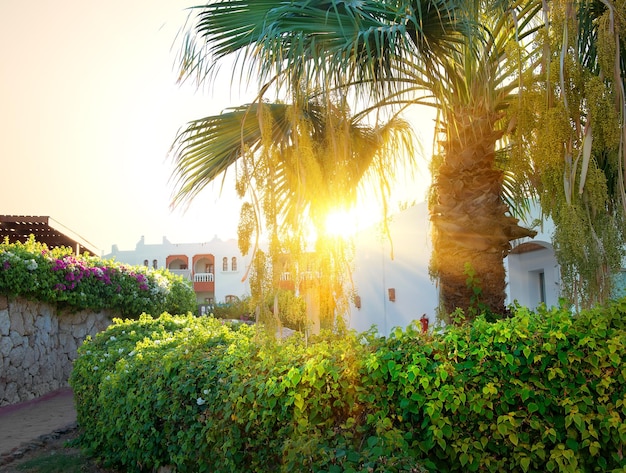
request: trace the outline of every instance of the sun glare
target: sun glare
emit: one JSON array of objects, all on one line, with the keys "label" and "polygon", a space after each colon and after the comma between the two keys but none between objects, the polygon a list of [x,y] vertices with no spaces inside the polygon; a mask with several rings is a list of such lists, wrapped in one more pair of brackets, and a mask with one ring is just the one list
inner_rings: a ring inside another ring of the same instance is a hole
[{"label": "sun glare", "polygon": [[325,230],[328,235],[348,239],[352,237],[360,230],[364,228],[367,224],[371,224],[373,215],[369,215],[369,219],[366,219],[367,215],[358,207],[347,210],[338,210],[332,211],[327,215],[325,223]]}]

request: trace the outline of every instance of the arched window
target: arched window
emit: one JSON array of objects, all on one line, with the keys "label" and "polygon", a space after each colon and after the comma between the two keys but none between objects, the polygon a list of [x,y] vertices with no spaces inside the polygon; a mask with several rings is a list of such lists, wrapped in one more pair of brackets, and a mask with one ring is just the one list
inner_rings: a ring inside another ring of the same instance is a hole
[{"label": "arched window", "polygon": [[237,271],[237,259],[236,257],[232,257],[231,268],[232,271]]},{"label": "arched window", "polygon": [[157,259],[154,259],[153,262],[153,269],[157,269],[158,267],[158,263]]},{"label": "arched window", "polygon": [[228,259],[229,258],[225,257],[223,259],[223,271],[228,271]]},{"label": "arched window", "polygon": [[143,264],[147,267],[149,265],[149,261],[146,259],[145,259]]}]

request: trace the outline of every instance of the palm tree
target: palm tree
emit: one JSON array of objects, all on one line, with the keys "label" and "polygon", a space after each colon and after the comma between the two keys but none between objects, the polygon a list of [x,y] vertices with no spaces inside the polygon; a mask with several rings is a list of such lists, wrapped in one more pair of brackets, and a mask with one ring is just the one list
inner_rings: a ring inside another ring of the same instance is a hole
[{"label": "palm tree", "polygon": [[[433,256],[430,268],[439,279],[444,313],[449,315],[457,308],[463,308],[465,313],[486,310],[494,314],[505,314],[505,276],[503,261],[511,248],[510,242],[519,238],[535,236],[535,232],[519,226],[518,219],[511,215],[505,196],[513,194],[512,203],[516,209],[523,208],[529,193],[528,170],[523,163],[509,163],[511,156],[502,146],[502,140],[512,124],[506,110],[519,99],[520,84],[538,57],[537,51],[525,44],[526,38],[536,31],[537,26],[533,21],[540,9],[539,5],[528,2],[511,2],[503,11],[498,4],[492,9],[482,2],[468,2],[466,8],[470,18],[476,20],[483,18],[483,24],[489,33],[485,41],[469,37],[455,51],[441,74],[430,79],[440,112],[441,156],[433,168],[433,181],[430,210],[433,227]],[[514,189],[505,187],[506,178],[513,178]],[[517,171],[515,175],[505,172],[512,169]]]},{"label": "palm tree", "polygon": [[[479,302],[480,307],[499,314],[504,312],[504,259],[510,247],[510,240],[534,234],[518,226],[504,199],[508,187],[504,186],[506,159],[498,159],[498,143],[510,126],[503,111],[513,99],[534,51],[520,46],[536,29],[533,20],[541,10],[541,2],[502,1],[491,7],[482,1],[456,3],[444,0],[347,1],[337,0],[318,1],[224,0],[199,7],[195,36],[189,37],[181,60],[186,76],[195,75],[201,80],[210,77],[220,59],[236,53],[247,75],[258,79],[263,93],[271,83],[277,91],[287,91],[295,108],[301,108],[314,93],[321,104],[329,104],[338,96],[342,105],[351,97],[359,108],[356,119],[392,119],[409,106],[427,104],[440,110],[441,154],[433,168],[434,182],[430,206],[434,232],[434,252],[431,270],[439,282],[443,309],[448,315],[458,307],[467,312]],[[181,174],[202,173],[201,168],[191,167]],[[180,163],[190,152],[184,147],[179,151]],[[220,159],[213,169],[222,169],[229,159]],[[228,149],[235,152],[240,146],[233,143]],[[468,270],[473,276],[468,286]],[[182,192],[191,195],[189,186]],[[233,156],[228,150],[222,156]]]}]

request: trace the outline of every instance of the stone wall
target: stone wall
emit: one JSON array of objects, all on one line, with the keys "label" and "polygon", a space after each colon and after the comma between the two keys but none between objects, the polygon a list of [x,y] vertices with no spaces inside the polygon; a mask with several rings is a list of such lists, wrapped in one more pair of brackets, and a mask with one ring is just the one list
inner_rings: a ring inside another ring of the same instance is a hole
[{"label": "stone wall", "polygon": [[79,311],[81,312],[60,311],[55,307],[44,303],[8,296],[0,295],[0,406],[10,405],[35,398],[62,387],[68,386],[68,381],[72,368],[72,362],[76,357],[77,349],[88,335],[94,335],[103,330],[111,324],[113,316],[107,312]]}]

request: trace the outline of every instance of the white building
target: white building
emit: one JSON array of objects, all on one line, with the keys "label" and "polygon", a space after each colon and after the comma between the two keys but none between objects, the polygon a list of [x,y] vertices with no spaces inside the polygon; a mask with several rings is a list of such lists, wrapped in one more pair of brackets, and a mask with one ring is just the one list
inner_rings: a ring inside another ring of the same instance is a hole
[{"label": "white building", "polygon": [[[430,278],[428,268],[432,250],[427,203],[421,203],[393,216],[389,225],[391,241],[374,228],[360,232],[355,239],[355,255],[353,279],[357,296],[355,305],[351,307],[348,325],[358,331],[364,331],[375,325],[380,335],[388,335],[394,327],[405,327],[425,314],[433,325],[435,320],[439,294],[436,285]],[[507,290],[507,303],[517,301],[522,305],[533,308],[544,302],[548,306],[558,306],[560,287],[559,272],[550,238],[551,226],[544,226],[533,240],[521,240],[515,243],[513,251],[505,260],[508,281]]]},{"label": "white building", "polygon": [[214,303],[226,303],[238,298],[242,298],[250,293],[248,281],[245,277],[250,261],[250,257],[241,255],[236,240],[232,239],[224,241],[215,237],[212,241],[204,243],[187,243],[177,244],[169,242],[165,236],[160,244],[146,244],[143,236],[133,250],[120,250],[117,245],[113,245],[111,253],[102,257],[106,259],[113,259],[119,262],[131,265],[143,265],[155,268],[165,268],[176,274],[180,275],[193,282],[193,286],[201,312],[208,310]]},{"label": "white building", "polygon": [[[359,232],[355,238],[355,257],[352,278],[357,296],[348,316],[348,326],[358,331],[369,330],[374,324],[381,335],[388,335],[394,327],[405,327],[425,314],[433,325],[439,298],[438,289],[429,276],[428,268],[432,250],[427,204],[421,203],[393,216],[389,225],[391,241],[375,227]],[[224,303],[250,294],[248,279],[244,277],[251,259],[242,256],[234,239],[223,241],[215,237],[211,242],[175,244],[170,242],[164,236],[161,244],[146,244],[142,236],[134,250],[124,251],[113,245],[112,252],[104,257],[132,265],[144,265],[156,268],[166,268],[187,278],[192,281],[201,310],[216,303]],[[507,273],[507,304],[515,301],[532,309],[544,302],[548,307],[558,305],[560,289],[560,276],[550,239],[552,227],[548,222],[534,239],[514,242],[514,248],[504,262]]]}]

